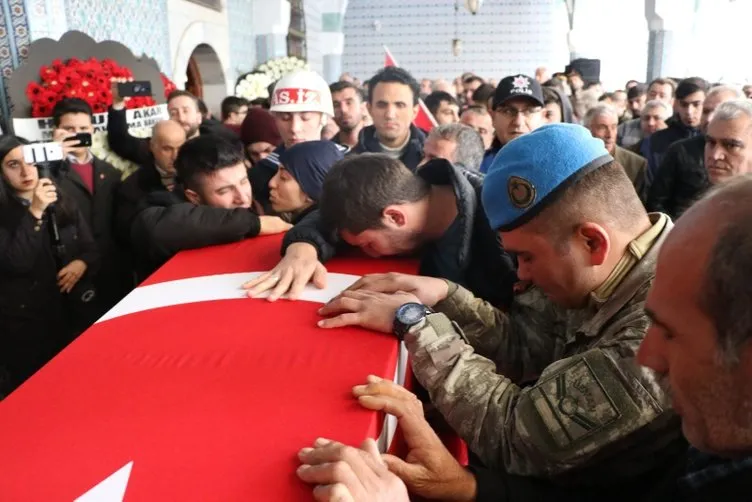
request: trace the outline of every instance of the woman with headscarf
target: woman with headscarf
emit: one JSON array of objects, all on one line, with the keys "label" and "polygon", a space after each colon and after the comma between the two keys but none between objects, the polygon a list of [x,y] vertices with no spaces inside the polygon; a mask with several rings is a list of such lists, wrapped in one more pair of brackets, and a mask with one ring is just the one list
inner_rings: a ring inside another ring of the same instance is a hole
[{"label": "woman with headscarf", "polygon": [[[0,398],[12,391],[52,358],[85,327],[80,322],[86,315],[82,304],[92,299],[92,290],[80,290],[88,281],[88,275],[98,258],[91,232],[70,199],[63,197],[49,178],[39,176],[38,166],[25,162],[23,148],[29,142],[11,135],[0,136],[0,282]],[[56,247],[51,230],[57,226],[63,248]],[[52,224],[50,215],[54,205],[56,226]]]},{"label": "woman with headscarf", "polygon": [[276,175],[269,181],[270,201],[273,210],[278,214],[283,213],[289,214],[293,224],[301,219],[315,208],[320,197],[324,178],[331,167],[336,163],[344,158],[344,149],[332,142],[323,140],[300,143],[284,151],[280,158],[280,165]]},{"label": "woman with headscarf", "polygon": [[262,108],[249,108],[246,116],[240,128],[240,137],[249,158],[254,165],[271,154],[282,143],[282,139],[279,133],[273,117],[269,111]]}]

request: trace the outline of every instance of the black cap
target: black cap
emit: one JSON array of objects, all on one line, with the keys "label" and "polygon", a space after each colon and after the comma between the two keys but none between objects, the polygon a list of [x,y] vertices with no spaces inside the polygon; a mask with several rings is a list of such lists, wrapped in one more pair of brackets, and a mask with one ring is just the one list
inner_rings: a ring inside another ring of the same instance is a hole
[{"label": "black cap", "polygon": [[583,81],[588,82],[598,82],[600,79],[600,71],[601,63],[600,59],[596,59],[578,58],[579,59],[572,60],[570,64],[566,66],[565,70],[568,75],[574,72],[580,75]]},{"label": "black cap", "polygon": [[542,89],[540,83],[533,78],[522,74],[506,77],[499,82],[494,95],[493,104],[494,109],[511,99],[522,97],[527,98],[539,105],[544,107],[544,99]]}]

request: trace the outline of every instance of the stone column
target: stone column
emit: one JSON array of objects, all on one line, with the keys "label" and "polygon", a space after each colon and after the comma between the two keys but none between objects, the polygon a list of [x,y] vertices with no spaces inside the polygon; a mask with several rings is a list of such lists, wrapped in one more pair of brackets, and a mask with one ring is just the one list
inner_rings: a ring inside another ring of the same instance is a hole
[{"label": "stone column", "polygon": [[335,82],[344,71],[343,66],[344,36],[343,31],[344,16],[348,4],[348,0],[324,0],[322,3],[322,23],[321,46],[323,49],[323,76],[327,82]]},{"label": "stone column", "polygon": [[691,39],[694,28],[694,20],[698,6],[698,1],[692,2],[681,0],[645,0],[645,16],[648,23],[649,35],[647,81],[660,77],[684,77],[687,70],[687,58],[695,56],[685,52],[686,43]]},{"label": "stone column", "polygon": [[274,58],[287,56],[287,37],[290,21],[290,4],[288,0],[255,0],[253,4],[253,31],[256,35],[256,60],[258,64]]}]

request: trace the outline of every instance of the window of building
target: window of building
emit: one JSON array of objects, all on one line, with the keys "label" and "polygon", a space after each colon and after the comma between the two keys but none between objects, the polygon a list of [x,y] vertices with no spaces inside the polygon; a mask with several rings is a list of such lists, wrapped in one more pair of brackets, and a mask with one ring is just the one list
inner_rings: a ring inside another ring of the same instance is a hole
[{"label": "window of building", "polygon": [[290,0],[291,9],[290,22],[287,40],[287,48],[288,56],[294,56],[302,59],[306,59],[306,29],[304,11],[303,0]]}]

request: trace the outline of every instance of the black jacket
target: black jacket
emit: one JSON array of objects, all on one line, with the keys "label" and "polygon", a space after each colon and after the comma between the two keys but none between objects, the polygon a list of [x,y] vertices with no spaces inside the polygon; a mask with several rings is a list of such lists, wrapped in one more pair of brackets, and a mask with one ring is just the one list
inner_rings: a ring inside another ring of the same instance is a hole
[{"label": "black jacket", "polygon": [[[429,244],[422,250],[419,274],[429,276],[445,278],[466,287],[476,295],[500,307],[508,306],[513,296],[513,287],[517,279],[515,263],[512,257],[504,251],[497,232],[491,229],[481,203],[482,175],[456,166],[443,159],[435,159],[424,165],[416,174],[432,185],[452,185],[457,198],[458,216],[450,228],[440,240]],[[321,262],[329,260],[336,252],[339,243],[331,233],[322,228],[318,212],[314,211],[289,231],[284,237],[282,253],[291,244],[297,242],[307,242],[316,247]]]},{"label": "black jacket", "polygon": [[132,271],[124,250],[115,237],[115,195],[120,185],[122,173],[106,161],[93,157],[93,192],[90,192],[77,172],[72,169],[68,161],[63,161],[57,181],[64,193],[74,201],[92,233],[101,258],[101,265],[97,274],[93,278],[96,291],[96,297],[92,323],[122,299],[133,288]]},{"label": "black jacket", "polygon": [[691,138],[700,134],[700,130],[697,128],[686,127],[676,115],[666,120],[667,128],[656,132],[651,135],[648,140],[650,145],[649,154],[647,158],[648,162],[648,169],[646,175],[646,188],[649,190],[658,169],[661,164],[666,153],[671,145],[681,140]]},{"label": "black jacket", "polygon": [[179,251],[235,242],[258,235],[260,231],[260,217],[248,209],[227,209],[201,205],[194,205],[186,200],[181,189],[177,187],[171,192],[160,191],[149,195],[134,220],[131,230],[131,240],[136,257],[139,278],[144,278],[162,265]]},{"label": "black jacket", "polygon": [[155,192],[167,192],[159,173],[154,165],[153,157],[150,156],[151,162],[141,166],[121,183],[115,194],[116,205],[115,228],[116,235],[120,243],[127,249],[131,249],[130,236],[132,223],[138,212],[145,203],[148,195]]},{"label": "black jacket", "polygon": [[695,202],[710,185],[704,163],[704,154],[705,136],[698,136],[680,141],[672,145],[668,150],[655,176],[647,197],[647,209],[652,212],[663,212],[671,216],[675,220]]},{"label": "black jacket", "polygon": [[[408,169],[415,172],[423,157],[423,147],[426,137],[425,133],[415,126],[411,124],[410,129],[410,138],[400,160]],[[351,154],[368,153],[383,153],[376,132],[375,126],[369,126],[364,128],[360,131],[358,144],[351,150]]]},{"label": "black jacket", "polygon": [[[108,121],[107,126],[108,142],[112,151],[121,157],[140,166],[147,165],[153,162],[150,151],[150,138],[137,138],[129,134],[126,116],[126,110],[116,110],[110,107],[108,111]],[[237,134],[222,124],[211,121],[204,121],[199,128],[199,134],[221,134],[231,139],[239,140]]]},{"label": "black jacket", "polygon": [[32,216],[26,204],[14,198],[0,209],[0,399],[14,389],[41,367],[86,327],[87,307],[80,299],[92,273],[96,273],[98,261],[95,243],[80,213],[74,210],[66,220],[58,211],[58,226],[65,252],[60,264],[65,265],[77,258],[87,263],[87,271],[70,294],[62,294],[57,285],[58,264],[52,245],[48,215],[39,221]]}]

